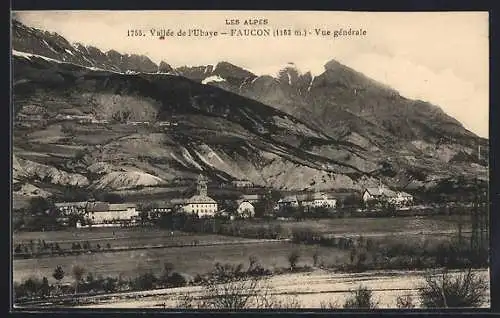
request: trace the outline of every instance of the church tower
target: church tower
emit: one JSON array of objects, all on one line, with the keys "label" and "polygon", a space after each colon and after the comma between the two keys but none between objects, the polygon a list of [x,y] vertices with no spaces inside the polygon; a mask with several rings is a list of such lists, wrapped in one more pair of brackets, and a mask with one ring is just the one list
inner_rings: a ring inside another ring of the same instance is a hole
[{"label": "church tower", "polygon": [[197,182],[197,189],[198,195],[203,196],[207,196],[207,185],[208,181],[207,178],[200,174],[198,177]]}]

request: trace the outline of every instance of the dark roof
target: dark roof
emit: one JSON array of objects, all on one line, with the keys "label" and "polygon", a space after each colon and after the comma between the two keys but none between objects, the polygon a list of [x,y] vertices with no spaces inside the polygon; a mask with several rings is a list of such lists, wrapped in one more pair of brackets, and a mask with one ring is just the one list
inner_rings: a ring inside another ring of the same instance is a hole
[{"label": "dark roof", "polygon": [[105,202],[89,202],[87,205],[87,211],[92,212],[105,212],[109,211],[109,204]]},{"label": "dark roof", "polygon": [[81,202],[65,202],[55,203],[55,207],[59,208],[66,207],[75,207],[84,208],[87,206],[87,202],[85,201]]},{"label": "dark roof", "polygon": [[261,197],[261,195],[257,194],[245,194],[241,195],[239,199],[242,200],[259,200]]},{"label": "dark roof", "polygon": [[389,189],[383,188],[366,188],[365,191],[367,191],[370,195],[375,196],[379,196],[394,197],[398,194],[397,193]]},{"label": "dark roof", "polygon": [[129,208],[136,208],[136,204],[124,203],[122,204],[109,204],[108,209],[109,207],[109,211],[119,211],[126,210]]}]

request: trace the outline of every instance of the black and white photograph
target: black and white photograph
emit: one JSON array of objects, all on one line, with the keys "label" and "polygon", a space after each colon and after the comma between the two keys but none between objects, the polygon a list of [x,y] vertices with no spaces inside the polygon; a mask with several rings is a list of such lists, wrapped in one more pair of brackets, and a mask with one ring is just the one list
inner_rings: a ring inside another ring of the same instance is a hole
[{"label": "black and white photograph", "polygon": [[17,310],[65,309],[208,310],[337,310],[490,308],[489,132],[489,12],[208,11],[168,10],[146,11],[11,11],[11,104],[12,126],[11,209],[12,307]]}]

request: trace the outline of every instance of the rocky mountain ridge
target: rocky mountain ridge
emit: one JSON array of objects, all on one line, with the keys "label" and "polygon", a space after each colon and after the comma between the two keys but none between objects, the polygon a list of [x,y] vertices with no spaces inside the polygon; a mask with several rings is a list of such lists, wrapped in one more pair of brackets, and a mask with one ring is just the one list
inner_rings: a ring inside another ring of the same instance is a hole
[{"label": "rocky mountain ridge", "polygon": [[14,172],[15,181],[43,188],[43,183],[58,184],[67,174],[74,177],[67,183],[82,187],[114,190],[128,188],[170,186],[179,180],[193,178],[201,171],[222,183],[237,179],[247,179],[257,185],[286,190],[313,190],[346,189],[361,191],[363,187],[377,184],[381,180],[390,187],[410,191],[426,191],[443,182],[459,178],[488,180],[486,162],[477,155],[478,144],[487,150],[487,140],[477,137],[436,106],[423,102],[406,99],[393,90],[333,60],[325,64],[325,71],[317,76],[301,72],[292,64],[287,65],[275,76],[258,76],[249,71],[227,62],[203,66],[173,68],[164,61],[158,66],[143,56],[123,55],[115,51],[104,53],[97,49],[71,45],[62,37],[13,22],[13,72],[15,124],[14,135],[14,153],[22,164]]}]

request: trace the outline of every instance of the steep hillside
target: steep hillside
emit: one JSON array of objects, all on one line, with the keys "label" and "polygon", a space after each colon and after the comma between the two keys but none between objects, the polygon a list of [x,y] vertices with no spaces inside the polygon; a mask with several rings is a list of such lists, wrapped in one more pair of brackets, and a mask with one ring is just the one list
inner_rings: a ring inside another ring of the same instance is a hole
[{"label": "steep hillside", "polygon": [[275,76],[257,76],[249,71],[226,62],[206,66],[173,68],[163,61],[158,67],[146,57],[124,55],[115,51],[103,53],[99,49],[70,44],[59,35],[34,29],[14,21],[13,30],[13,95],[15,119],[14,140],[14,179],[26,193],[42,193],[43,184],[72,185],[90,189],[117,190],[170,186],[190,180],[202,171],[217,182],[247,179],[258,185],[284,189],[360,189],[383,182],[391,187],[416,192],[438,187],[444,182],[471,182],[477,179],[488,180],[486,162],[477,157],[478,144],[487,150],[487,141],[476,136],[436,106],[423,102],[406,99],[393,90],[335,61],[327,62],[324,73],[314,76],[310,72],[302,73],[292,64],[287,65]]},{"label": "steep hillside", "polygon": [[[199,84],[183,77],[164,75],[140,74],[131,75],[95,70],[14,51],[15,107],[20,122],[31,122],[33,126],[19,128],[14,132],[15,142],[21,157],[28,149],[48,152],[51,146],[75,146],[75,154],[60,162],[60,170],[69,173],[78,173],[89,178],[91,187],[116,189],[167,184],[178,178],[189,178],[202,171],[222,181],[244,178],[257,184],[279,188],[302,189],[314,185],[319,188],[334,188],[335,184],[359,188],[358,179],[380,165],[351,150],[356,147],[348,143],[340,143],[291,116],[263,104],[208,85]],[[80,113],[93,119],[110,120],[105,124],[80,123],[56,117],[62,113]],[[304,149],[313,144],[327,146],[333,152],[354,158],[348,161],[340,155],[322,154]],[[146,125],[140,127],[133,125],[130,121],[148,121]],[[89,142],[92,137],[106,139],[98,144]],[[167,128],[158,125],[166,122],[173,124]],[[101,169],[96,169],[96,162],[101,163]]]}]

